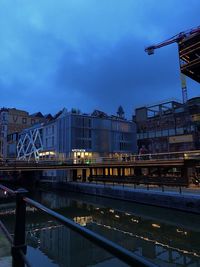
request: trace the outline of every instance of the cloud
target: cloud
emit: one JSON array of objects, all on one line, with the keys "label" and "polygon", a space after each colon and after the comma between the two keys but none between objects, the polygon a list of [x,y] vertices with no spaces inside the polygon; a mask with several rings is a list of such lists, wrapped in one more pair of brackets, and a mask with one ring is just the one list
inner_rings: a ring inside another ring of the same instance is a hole
[{"label": "cloud", "polygon": [[[148,102],[145,96],[148,96],[150,101],[155,100],[157,94],[159,100],[161,93],[163,98],[168,98],[171,94],[170,89],[175,87],[179,81],[175,74],[175,72],[178,76],[178,66],[173,64],[161,64],[159,61],[166,62],[172,49],[170,49],[165,53],[161,54],[159,58],[155,56],[154,60],[148,57],[143,48],[143,40],[133,39],[127,37],[119,42],[114,46],[109,46],[99,41],[85,44],[86,49],[81,55],[81,60],[78,54],[66,51],[62,57],[57,70],[56,85],[66,91],[77,92],[80,98],[76,101],[80,103],[81,98],[91,99],[95,104],[103,109],[104,107],[108,110],[113,111],[121,104],[128,108],[129,105],[129,110],[139,103],[143,104]],[[168,95],[168,89],[170,93]]]},{"label": "cloud", "polygon": [[[58,0],[27,1],[23,0],[2,0],[0,4],[0,82],[1,104],[5,106],[14,106],[34,112],[38,110],[45,112],[55,112],[65,106],[69,108],[74,107],[80,108],[84,112],[89,112],[96,107],[109,113],[114,112],[121,103],[130,116],[134,107],[172,97],[181,97],[180,89],[178,59],[176,44],[158,50],[151,58],[144,53],[145,46],[159,42],[181,31],[199,25],[199,11],[200,5],[198,0],[191,0],[189,6],[187,0],[171,0],[167,1],[147,0],[140,1],[126,0]],[[196,83],[189,83],[189,88],[197,88]],[[190,89],[191,94],[195,94],[199,91]]]}]

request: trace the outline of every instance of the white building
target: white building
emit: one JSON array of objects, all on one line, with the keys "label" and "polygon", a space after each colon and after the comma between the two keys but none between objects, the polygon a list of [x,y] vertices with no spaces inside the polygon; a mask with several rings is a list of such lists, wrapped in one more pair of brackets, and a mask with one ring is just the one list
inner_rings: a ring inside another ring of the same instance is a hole
[{"label": "white building", "polygon": [[103,112],[97,110],[90,114],[82,114],[79,112],[69,112],[65,109],[64,109],[56,115],[51,122],[39,124],[22,132],[20,136],[17,149],[18,159],[35,159],[37,160],[53,158],[59,160],[72,159],[74,163],[81,162],[93,159],[97,160],[103,157],[120,157],[131,154],[136,152],[136,130],[134,122],[115,116],[109,116]]}]

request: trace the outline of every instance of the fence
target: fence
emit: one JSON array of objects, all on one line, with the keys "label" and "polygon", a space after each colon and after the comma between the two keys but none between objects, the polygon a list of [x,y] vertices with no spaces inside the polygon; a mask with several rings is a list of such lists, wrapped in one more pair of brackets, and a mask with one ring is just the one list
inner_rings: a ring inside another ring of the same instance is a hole
[{"label": "fence", "polygon": [[11,244],[11,251],[13,262],[13,267],[22,267],[26,266],[31,267],[31,264],[26,256],[27,245],[26,247],[26,228],[25,230],[26,222],[26,206],[27,204],[36,208],[46,213],[65,226],[74,231],[78,233],[82,236],[113,255],[114,256],[131,266],[148,266],[150,267],[157,266],[152,263],[141,257],[136,255],[128,250],[118,245],[96,233],[90,230],[83,227],[69,219],[61,215],[39,203],[31,199],[26,196],[28,191],[24,189],[19,189],[15,191],[0,184],[0,189],[7,193],[16,196],[16,213],[14,235],[14,239],[10,234],[3,223],[0,221],[0,227]]}]

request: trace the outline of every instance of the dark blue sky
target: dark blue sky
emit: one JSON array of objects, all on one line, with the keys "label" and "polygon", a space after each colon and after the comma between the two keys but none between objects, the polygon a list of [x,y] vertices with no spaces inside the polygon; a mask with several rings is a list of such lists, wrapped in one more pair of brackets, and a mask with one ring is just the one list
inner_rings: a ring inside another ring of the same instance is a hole
[{"label": "dark blue sky", "polygon": [[[149,56],[143,51],[146,46],[162,41],[182,31],[200,25],[200,19],[199,15],[200,5],[200,0],[97,0],[42,0],[38,1],[32,0],[1,0],[0,5],[0,86],[1,106],[21,108],[31,112],[55,113],[63,107],[70,109],[74,106],[84,112],[90,112],[94,109],[99,109],[109,113],[115,113],[119,105],[123,106],[129,119],[134,108],[142,105],[155,103],[164,99],[176,98],[181,100],[181,94],[177,47],[176,43],[156,51],[154,56]],[[200,95],[200,85],[188,79],[187,83],[189,97]]]}]

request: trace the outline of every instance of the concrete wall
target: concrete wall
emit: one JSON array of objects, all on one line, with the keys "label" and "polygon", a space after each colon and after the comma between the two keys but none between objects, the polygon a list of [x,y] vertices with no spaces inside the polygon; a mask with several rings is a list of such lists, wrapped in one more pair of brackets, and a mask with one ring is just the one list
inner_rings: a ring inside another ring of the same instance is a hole
[{"label": "concrete wall", "polygon": [[167,207],[165,208],[175,209],[183,211],[192,212],[200,214],[200,196],[196,195],[189,195],[176,193],[164,192],[157,192],[149,191],[141,189],[135,189],[123,188],[118,186],[112,187],[114,186],[107,186],[90,184],[72,183],[68,183],[66,184],[56,185],[56,188],[59,189],[71,191],[79,193],[89,194],[94,195],[111,198],[129,201],[136,202],[144,204],[153,205],[161,207]]}]

